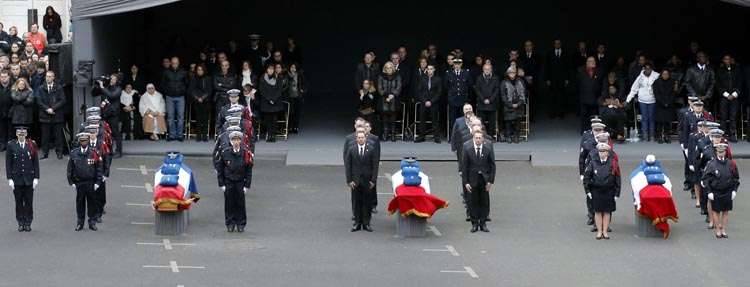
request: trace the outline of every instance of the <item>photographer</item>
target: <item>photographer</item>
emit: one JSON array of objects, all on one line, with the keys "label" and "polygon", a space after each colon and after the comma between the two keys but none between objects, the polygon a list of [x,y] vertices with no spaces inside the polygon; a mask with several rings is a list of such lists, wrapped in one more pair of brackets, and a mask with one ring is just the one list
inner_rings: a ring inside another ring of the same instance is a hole
[{"label": "photographer", "polygon": [[[120,100],[122,93],[122,89],[119,85],[119,75],[114,73],[108,77],[104,76],[97,79],[97,85],[94,89],[92,95],[97,96],[101,96],[101,102],[100,106],[102,111],[101,114],[102,119],[108,123],[112,131],[112,134],[116,148],[116,153],[115,158],[122,158],[122,135],[120,131],[120,110],[121,104]],[[105,88],[104,81],[108,79],[108,84]]]}]

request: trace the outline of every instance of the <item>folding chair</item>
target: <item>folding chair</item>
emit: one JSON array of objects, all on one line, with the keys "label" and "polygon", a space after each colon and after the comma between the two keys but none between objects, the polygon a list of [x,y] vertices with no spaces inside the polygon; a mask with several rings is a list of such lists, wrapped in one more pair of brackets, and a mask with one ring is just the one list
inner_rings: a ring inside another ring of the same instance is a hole
[{"label": "folding chair", "polygon": [[275,136],[276,138],[280,138],[286,141],[288,139],[289,129],[288,131],[289,125],[289,120],[291,109],[291,103],[287,101],[282,101],[282,102],[285,106],[286,110],[284,116],[280,119],[276,121],[277,128],[277,132]]},{"label": "folding chair", "polygon": [[399,137],[402,141],[405,140],[406,128],[406,104],[403,102],[401,102],[401,108],[402,114],[401,112],[401,117],[395,121],[395,123],[400,124],[400,130],[398,134],[395,134],[395,137]]},{"label": "folding chair", "polygon": [[530,133],[530,121],[529,114],[530,104],[527,103],[525,106],[525,110],[523,119],[519,122],[519,126],[518,129],[519,133],[519,137],[524,141],[528,142],[528,137]]}]

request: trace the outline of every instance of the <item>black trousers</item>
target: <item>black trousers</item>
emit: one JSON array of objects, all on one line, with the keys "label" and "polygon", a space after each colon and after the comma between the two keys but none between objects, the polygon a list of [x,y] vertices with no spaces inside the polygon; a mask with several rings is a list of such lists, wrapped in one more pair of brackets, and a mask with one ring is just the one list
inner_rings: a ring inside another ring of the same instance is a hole
[{"label": "black trousers", "polygon": [[504,135],[507,139],[507,137],[515,136],[519,136],[518,132],[518,128],[519,120],[517,119],[515,120],[505,120],[505,128]]},{"label": "black trousers", "polygon": [[452,130],[452,128],[456,119],[463,116],[463,108],[461,104],[461,106],[457,106],[449,105],[449,126]]},{"label": "black trousers", "polygon": [[10,131],[10,126],[9,119],[7,118],[0,118],[0,151],[4,151],[6,147],[7,142],[12,138],[13,138],[14,131]]},{"label": "black trousers", "polygon": [[552,81],[548,88],[547,97],[549,104],[546,106],[550,108],[548,111],[550,117],[560,117],[564,116],[565,110],[565,86],[563,81]]},{"label": "black trousers", "polygon": [[[607,131],[611,134],[611,138],[615,138],[619,135],[624,135],[624,131],[623,129],[626,121],[626,117],[624,113],[623,114],[613,115],[600,115],[607,127]],[[588,128],[590,130],[590,120]]]},{"label": "black trousers", "polygon": [[277,131],[276,129],[279,112],[263,112],[262,114],[263,120],[263,124],[267,134],[267,137],[273,137],[276,135]]},{"label": "black trousers", "polygon": [[382,139],[387,140],[389,136],[395,134],[396,130],[395,129],[395,123],[397,120],[397,115],[398,113],[394,111],[383,111],[381,114],[381,121],[383,125],[383,135]]},{"label": "black trousers", "polygon": [[93,223],[96,217],[97,206],[97,202],[94,196],[95,191],[93,182],[77,182],[76,185],[76,202],[77,224],[83,224],[85,219],[86,215],[88,215],[90,224]]},{"label": "black trousers", "polygon": [[656,125],[656,130],[657,136],[664,137],[670,137],[671,133],[671,123],[669,122],[657,122]]},{"label": "black trousers", "polygon": [[133,132],[132,120],[133,120],[132,114],[121,109],[119,119],[122,124],[121,133],[126,136],[123,137],[126,138],[130,135],[129,134]]},{"label": "black trousers", "polygon": [[33,218],[33,189],[31,185],[26,185],[22,186],[16,185],[13,190],[15,199],[16,211],[16,218],[19,225],[31,225]]},{"label": "black trousers", "polygon": [[115,146],[115,150],[118,154],[122,152],[122,134],[120,130],[120,122],[119,117],[115,116],[111,117],[105,118],[105,120],[109,125],[111,129],[112,133],[113,141]]},{"label": "black trousers", "polygon": [[425,107],[423,103],[418,107],[418,112],[419,124],[417,128],[417,133],[420,137],[424,137],[426,134],[426,130],[428,117],[431,122],[432,132],[433,137],[438,137],[441,135],[439,125],[440,125],[439,118],[439,107],[436,103],[432,103],[431,107]]},{"label": "black trousers", "polygon": [[737,128],[737,114],[739,107],[739,103],[737,99],[731,101],[724,98],[720,99],[720,116],[722,123],[722,129],[726,132],[728,136],[735,136]]},{"label": "black trousers", "polygon": [[497,112],[497,110],[488,111],[486,110],[479,110],[478,116],[481,118],[486,128],[486,133],[490,136],[494,138],[496,134]]},{"label": "black trousers", "polygon": [[294,130],[299,129],[302,116],[303,107],[304,103],[304,98],[300,97],[290,99],[291,108],[289,120],[289,129]]},{"label": "black trousers", "polygon": [[469,203],[469,208],[471,216],[472,223],[476,224],[480,224],[485,222],[488,216],[489,212],[489,193],[486,188],[486,182],[480,177],[479,182],[475,185],[471,185],[471,190],[468,194],[470,198]]},{"label": "black trousers", "polygon": [[245,227],[247,219],[246,211],[245,196],[243,188],[245,183],[241,181],[232,181],[228,180],[224,182],[226,189],[224,193],[225,203],[224,201],[225,211],[225,225],[230,226],[232,225]]},{"label": "black trousers", "polygon": [[[64,146],[63,123],[41,123],[41,146],[44,153],[47,154],[50,149],[54,147],[55,153],[62,154]],[[54,146],[50,139],[52,136],[54,139]]]},{"label": "black trousers", "polygon": [[351,197],[354,215],[355,219],[355,223],[360,224],[370,224],[372,205],[372,196],[373,191],[369,187],[369,183],[357,183],[357,186],[351,190]]},{"label": "black trousers", "polygon": [[104,182],[98,187],[100,188],[96,189],[92,196],[96,202],[95,211],[95,217],[97,218],[101,218],[103,213],[104,213],[104,208],[106,204],[106,182]]},{"label": "black trousers", "polygon": [[591,199],[586,195],[585,195],[587,211],[587,214],[588,218],[592,218],[594,217],[594,213],[593,206]]},{"label": "black trousers", "polygon": [[196,103],[198,102],[192,104],[193,113],[195,121],[196,128],[196,132],[199,136],[204,135],[208,135],[209,131],[210,122],[209,120],[211,112],[211,104],[206,102],[202,103]]}]

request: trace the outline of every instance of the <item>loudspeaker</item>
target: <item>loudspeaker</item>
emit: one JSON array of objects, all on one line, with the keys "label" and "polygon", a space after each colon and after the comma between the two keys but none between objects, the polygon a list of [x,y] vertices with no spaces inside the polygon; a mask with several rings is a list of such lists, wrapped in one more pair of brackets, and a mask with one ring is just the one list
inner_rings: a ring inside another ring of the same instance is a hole
[{"label": "loudspeaker", "polygon": [[73,81],[72,58],[72,43],[68,42],[67,43],[51,44],[48,47],[50,70],[54,71],[58,80],[63,84],[71,84]]},{"label": "loudspeaker", "polygon": [[[38,10],[36,9],[28,9],[27,12],[27,31],[31,31],[31,28],[32,24],[38,24]],[[43,27],[39,27],[40,31],[42,28]]]},{"label": "loudspeaker", "polygon": [[78,61],[77,66],[74,77],[75,85],[78,87],[82,87],[86,88],[90,86],[93,80],[93,67],[94,61]]}]

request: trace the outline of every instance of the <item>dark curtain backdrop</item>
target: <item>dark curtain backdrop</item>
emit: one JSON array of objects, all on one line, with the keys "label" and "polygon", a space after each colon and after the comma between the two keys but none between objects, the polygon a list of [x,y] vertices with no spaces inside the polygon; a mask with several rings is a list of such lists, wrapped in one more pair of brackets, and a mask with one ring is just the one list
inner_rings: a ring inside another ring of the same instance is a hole
[{"label": "dark curtain backdrop", "polygon": [[[512,47],[520,47],[523,40],[532,39],[543,53],[555,37],[560,37],[569,50],[580,40],[586,40],[592,49],[598,42],[607,43],[612,55],[624,55],[629,62],[636,49],[644,49],[659,60],[673,52],[686,53],[689,41],[696,40],[716,59],[723,52],[739,53],[741,61],[748,46],[748,8],[717,1],[461,1],[449,6],[433,1],[361,1],[333,2],[280,0],[268,1],[185,0],[175,3],[124,14],[95,18],[94,28],[97,39],[97,53],[104,59],[101,64],[113,67],[118,64],[125,70],[128,64],[137,63],[155,69],[162,57],[175,50],[195,58],[199,49],[207,43],[224,50],[229,39],[236,39],[242,49],[248,45],[247,34],[258,33],[282,48],[288,35],[295,37],[304,54],[304,66],[315,93],[351,93],[352,72],[365,51],[374,50],[382,62],[388,53],[403,43],[408,47],[412,62],[429,41],[436,43],[444,55],[447,49],[462,48],[470,58],[478,51],[497,58]],[[177,37],[184,39],[184,45],[173,45]]]}]

